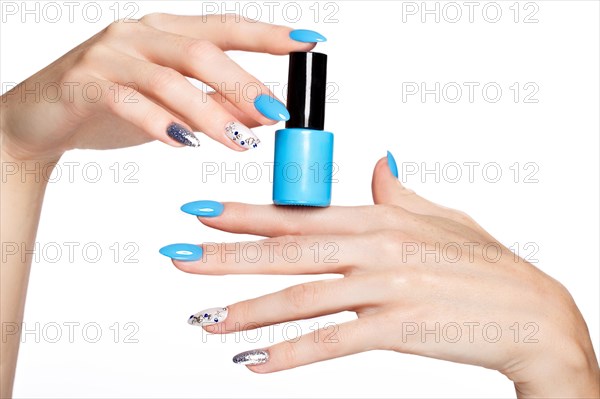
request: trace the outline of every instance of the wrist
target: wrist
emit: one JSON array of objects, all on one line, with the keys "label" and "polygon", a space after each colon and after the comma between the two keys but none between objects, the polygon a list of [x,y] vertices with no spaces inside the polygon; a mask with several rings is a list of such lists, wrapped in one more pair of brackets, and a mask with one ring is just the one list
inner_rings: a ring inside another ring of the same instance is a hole
[{"label": "wrist", "polygon": [[575,341],[557,340],[553,345],[554,351],[547,351],[540,355],[529,367],[525,367],[512,375],[506,374],[514,383],[518,398],[540,397],[553,398],[591,398],[600,397],[600,370],[588,334],[581,344]]},{"label": "wrist", "polygon": [[[29,134],[25,135],[19,135],[15,129],[14,120],[11,124],[11,119],[15,119],[11,114],[11,109],[3,102],[0,106],[0,150],[2,162],[22,163],[27,164],[44,166],[58,162],[64,152],[64,149],[57,149],[45,142],[42,136],[38,136]],[[25,136],[29,137],[31,142],[36,144],[33,146],[22,141]],[[27,131],[27,127],[23,127],[24,131]],[[17,118],[17,125],[19,123]]]},{"label": "wrist", "polygon": [[1,171],[2,185],[6,184],[13,185],[18,184],[22,186],[36,186],[45,187],[55,166],[60,159],[60,155],[33,156],[20,151],[16,150],[4,132],[0,130],[0,151]]}]

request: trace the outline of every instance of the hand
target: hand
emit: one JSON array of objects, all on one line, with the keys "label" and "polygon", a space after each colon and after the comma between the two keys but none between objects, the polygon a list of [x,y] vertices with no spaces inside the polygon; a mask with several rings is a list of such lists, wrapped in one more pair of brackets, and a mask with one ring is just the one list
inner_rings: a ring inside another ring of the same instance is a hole
[{"label": "hand", "polygon": [[[514,382],[519,396],[565,397],[598,395],[599,370],[586,325],[571,296],[563,286],[504,247],[467,215],[429,202],[402,186],[390,171],[386,159],[381,159],[375,169],[372,187],[375,206],[315,209],[262,206],[228,203],[211,214],[198,213],[188,206],[192,213],[214,217],[198,217],[206,226],[230,232],[266,236],[266,240],[227,247],[227,255],[222,253],[223,245],[205,244],[186,253],[188,261],[174,260],[175,266],[184,272],[211,275],[238,274],[342,274],[344,278],[306,283],[258,298],[198,313],[189,320],[213,333],[224,333],[347,311],[356,312],[357,320],[340,325],[332,339],[331,330],[314,332],[295,342],[282,342],[269,348],[241,354],[234,358],[259,373],[273,372],[373,349],[384,349],[481,366],[500,371]],[[261,248],[259,261],[244,259],[244,247]],[[315,244],[327,255],[315,258]],[[284,248],[291,245],[296,249],[286,254]],[[241,252],[238,257],[231,254],[233,247]]]},{"label": "hand", "polygon": [[[199,142],[191,130],[197,130],[235,150],[250,148],[259,141],[249,128],[286,119],[286,108],[275,99],[267,87],[229,58],[223,51],[240,50],[283,55],[293,51],[309,51],[315,45],[290,39],[291,28],[247,21],[235,15],[193,16],[179,16],[164,14],[150,14],[137,21],[117,21],[55,62],[18,85],[1,98],[3,149],[11,158],[29,160],[59,158],[64,151],[75,148],[103,149],[125,147],[156,140],[175,146],[187,145],[197,146]],[[185,76],[198,79],[217,91],[208,95],[191,84]],[[250,140],[243,142],[233,135],[236,130]],[[253,101],[261,95],[262,100],[257,109]]]}]

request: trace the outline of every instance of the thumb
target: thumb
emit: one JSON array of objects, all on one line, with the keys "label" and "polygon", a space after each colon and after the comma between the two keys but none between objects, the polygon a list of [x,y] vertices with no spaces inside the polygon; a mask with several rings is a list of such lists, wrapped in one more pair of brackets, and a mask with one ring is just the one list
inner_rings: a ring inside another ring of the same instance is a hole
[{"label": "thumb", "polygon": [[385,204],[399,206],[413,213],[446,218],[468,226],[479,232],[484,234],[491,240],[495,241],[495,239],[466,214],[434,203],[418,195],[413,191],[404,187],[398,179],[398,170],[396,162],[392,154],[388,151],[387,157],[380,159],[375,166],[372,182],[372,189],[373,199],[375,204]]},{"label": "thumb", "polygon": [[414,213],[434,215],[440,213],[441,207],[421,197],[411,190],[404,187],[398,179],[398,168],[394,156],[388,150],[387,157],[380,159],[375,166],[372,182],[372,189],[373,199],[375,204],[386,204],[399,206],[409,211]]}]

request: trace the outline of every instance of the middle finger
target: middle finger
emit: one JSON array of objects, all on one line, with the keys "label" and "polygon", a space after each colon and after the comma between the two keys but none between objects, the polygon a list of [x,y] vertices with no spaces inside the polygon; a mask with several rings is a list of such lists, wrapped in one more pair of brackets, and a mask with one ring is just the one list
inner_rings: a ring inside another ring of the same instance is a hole
[{"label": "middle finger", "polygon": [[[283,116],[277,116],[277,119],[269,119],[259,112],[254,105],[254,100],[262,94],[274,97],[269,89],[257,79],[242,68],[213,43],[207,40],[200,40],[157,30],[152,28],[143,30],[137,35],[131,39],[135,48],[140,52],[142,56],[152,62],[172,68],[179,71],[184,75],[198,79],[222,94],[224,98],[260,124],[272,124],[280,120],[284,120]],[[280,105],[275,103],[273,98],[273,105]]]}]

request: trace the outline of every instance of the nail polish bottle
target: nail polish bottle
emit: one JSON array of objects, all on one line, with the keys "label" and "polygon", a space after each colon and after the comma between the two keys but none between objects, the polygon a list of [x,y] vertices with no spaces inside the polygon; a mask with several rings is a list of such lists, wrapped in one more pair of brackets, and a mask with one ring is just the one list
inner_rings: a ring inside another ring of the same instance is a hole
[{"label": "nail polish bottle", "polygon": [[292,52],[289,58],[289,66],[287,108],[291,117],[286,123],[286,128],[275,132],[275,147],[273,201],[277,205],[325,207],[330,206],[333,163],[333,147],[334,137],[331,132],[324,131],[325,106],[327,79],[327,55],[315,52]]}]

